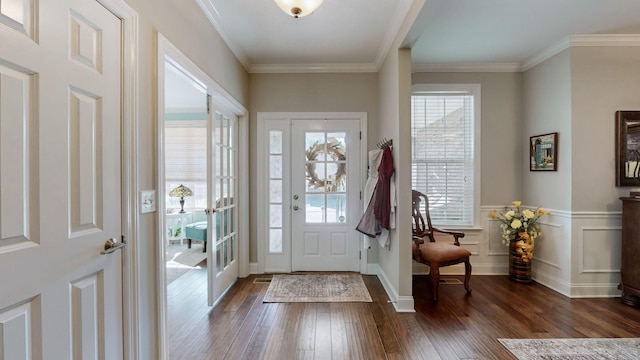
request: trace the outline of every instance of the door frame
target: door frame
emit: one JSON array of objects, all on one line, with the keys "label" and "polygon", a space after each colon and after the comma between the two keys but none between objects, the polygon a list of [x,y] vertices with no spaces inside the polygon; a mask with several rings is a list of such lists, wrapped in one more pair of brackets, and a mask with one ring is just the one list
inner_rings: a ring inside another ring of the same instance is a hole
[{"label": "door frame", "polygon": [[[366,112],[258,112],[257,115],[257,154],[259,155],[266,145],[265,141],[265,137],[260,135],[266,133],[266,121],[273,120],[288,121],[290,124],[292,120],[306,120],[311,121],[321,119],[333,120],[340,119],[348,119],[359,120],[361,133],[360,150],[361,156],[359,173],[361,190],[363,191],[367,175],[367,122],[368,120]],[[266,234],[268,234],[268,221],[264,215],[257,217],[257,251],[258,255],[257,272],[259,275],[265,273],[265,254],[267,249],[266,242]],[[268,203],[268,183],[257,183],[257,209],[264,209]],[[364,234],[360,239],[359,250],[360,248],[360,273],[368,274],[368,252],[364,247]],[[255,177],[256,179],[264,178],[268,169],[266,161],[257,161],[257,173]],[[290,256],[287,266],[284,270],[290,272],[292,271],[292,267],[291,236],[287,237]],[[363,201],[361,196],[359,208],[363,209]]]},{"label": "door frame", "polygon": [[138,295],[139,269],[138,265],[139,213],[140,206],[137,195],[139,192],[137,154],[138,143],[139,71],[139,43],[138,39],[139,27],[138,13],[123,0],[95,0],[120,19],[122,26],[121,59],[122,63],[121,104],[121,208],[121,231],[127,246],[122,249],[122,258],[123,344],[123,359],[136,359],[141,358],[140,342],[141,336],[141,328],[138,321],[140,310],[143,306]]},{"label": "door frame", "polygon": [[[161,33],[157,31],[157,64],[156,68],[157,82],[156,90],[157,110],[156,114],[157,136],[157,147],[156,151],[158,188],[157,203],[158,218],[157,225],[157,234],[163,234],[165,226],[164,215],[159,213],[165,208],[163,188],[165,174],[164,163],[164,119],[162,115],[165,111],[164,92],[164,86],[165,58],[170,58],[175,66],[183,69],[201,81],[207,90],[207,94],[211,96],[210,104],[218,104],[222,107],[230,110],[238,117],[237,134],[239,140],[237,154],[238,187],[237,214],[239,219],[248,219],[249,200],[247,196],[241,196],[249,193],[249,185],[248,164],[249,160],[248,155],[248,119],[249,115],[247,109],[196,65]],[[168,318],[165,264],[165,242],[161,241],[156,253],[156,298],[158,302],[157,312],[158,326],[158,359],[168,359],[167,323]],[[237,242],[238,250],[237,256],[239,277],[249,276],[249,225],[246,221],[237,223],[238,238]],[[215,306],[220,299],[209,299],[210,305]],[[210,249],[214,248],[213,244],[209,244]]]}]

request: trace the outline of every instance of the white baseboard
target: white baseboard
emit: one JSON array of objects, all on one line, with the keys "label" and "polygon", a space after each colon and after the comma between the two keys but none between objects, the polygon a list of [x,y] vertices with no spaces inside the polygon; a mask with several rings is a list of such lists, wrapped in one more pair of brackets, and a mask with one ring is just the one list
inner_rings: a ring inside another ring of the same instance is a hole
[{"label": "white baseboard", "polygon": [[252,274],[258,274],[258,264],[256,263],[249,263],[249,273]]},{"label": "white baseboard", "polygon": [[369,268],[376,271],[378,278],[382,284],[389,298],[388,301],[392,303],[394,307],[397,312],[415,312],[414,305],[414,301],[413,296],[399,296],[386,275],[382,269],[376,264],[369,264]]}]

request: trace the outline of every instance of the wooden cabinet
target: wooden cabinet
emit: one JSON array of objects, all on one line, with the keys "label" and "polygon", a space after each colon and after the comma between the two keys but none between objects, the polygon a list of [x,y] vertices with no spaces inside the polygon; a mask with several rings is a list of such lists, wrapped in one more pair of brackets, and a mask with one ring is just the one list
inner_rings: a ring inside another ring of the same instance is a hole
[{"label": "wooden cabinet", "polygon": [[640,198],[632,197],[619,198],[623,201],[621,255],[621,281],[619,288],[622,292],[622,302],[628,305],[635,306],[640,306],[640,261],[638,257],[640,256]]}]

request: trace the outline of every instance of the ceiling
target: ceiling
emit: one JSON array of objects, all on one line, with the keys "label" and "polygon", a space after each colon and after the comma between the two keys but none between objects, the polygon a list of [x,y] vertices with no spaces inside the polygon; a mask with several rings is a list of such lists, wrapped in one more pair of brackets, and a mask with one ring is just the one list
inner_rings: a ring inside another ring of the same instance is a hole
[{"label": "ceiling", "polygon": [[[640,0],[385,0],[326,0],[313,14],[297,19],[288,16],[272,0],[196,0],[205,13],[240,61],[249,72],[377,71],[399,33],[403,45],[412,49],[412,62],[415,67],[446,68],[452,66],[485,66],[489,64],[507,64],[516,69],[537,54],[567,39],[569,35],[602,34],[640,34]],[[638,35],[624,38],[640,43]]]}]

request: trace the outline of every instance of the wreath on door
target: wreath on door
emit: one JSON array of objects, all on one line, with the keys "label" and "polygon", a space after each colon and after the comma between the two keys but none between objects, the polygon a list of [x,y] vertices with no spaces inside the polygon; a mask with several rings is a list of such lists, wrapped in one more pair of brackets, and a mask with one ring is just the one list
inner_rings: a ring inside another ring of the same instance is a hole
[{"label": "wreath on door", "polygon": [[346,156],[345,149],[340,142],[321,143],[317,140],[306,152],[307,163],[306,164],[306,170],[309,187],[317,189],[324,188],[327,184],[327,179],[320,179],[316,171],[316,166],[318,157],[321,153],[325,153],[334,161],[339,161],[336,172],[333,176],[335,180],[334,187],[342,183],[346,174]]}]

